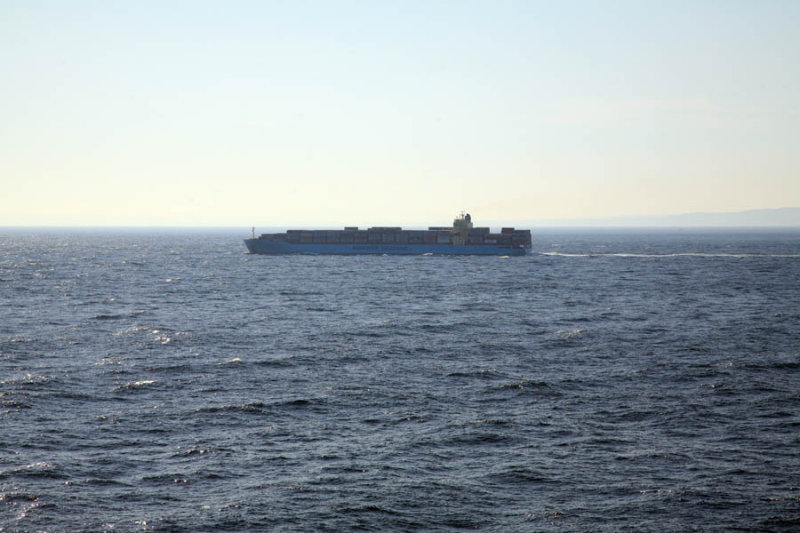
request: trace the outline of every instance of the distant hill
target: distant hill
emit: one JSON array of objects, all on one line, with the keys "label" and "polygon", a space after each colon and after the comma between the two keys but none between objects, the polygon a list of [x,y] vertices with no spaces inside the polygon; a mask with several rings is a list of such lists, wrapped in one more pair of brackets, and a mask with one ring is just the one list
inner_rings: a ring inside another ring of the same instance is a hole
[{"label": "distant hill", "polygon": [[[694,213],[660,216],[591,218],[557,219],[546,219],[519,221],[513,223],[521,227],[531,226],[566,227],[592,226],[597,227],[603,226],[610,227],[800,227],[800,207],[789,207],[777,209],[763,209],[724,213]],[[491,225],[501,225],[505,223],[499,221]]]}]

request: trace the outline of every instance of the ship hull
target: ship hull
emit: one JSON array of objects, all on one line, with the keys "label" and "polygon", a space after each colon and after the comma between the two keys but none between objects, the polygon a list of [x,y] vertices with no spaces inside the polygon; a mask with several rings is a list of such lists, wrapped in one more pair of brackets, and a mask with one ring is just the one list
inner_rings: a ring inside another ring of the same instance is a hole
[{"label": "ship hull", "polygon": [[508,245],[479,244],[475,245],[429,244],[363,244],[291,243],[261,239],[245,239],[245,244],[249,252],[255,254],[279,255],[290,254],[332,255],[489,255],[518,256],[528,254],[528,249],[522,246]]}]

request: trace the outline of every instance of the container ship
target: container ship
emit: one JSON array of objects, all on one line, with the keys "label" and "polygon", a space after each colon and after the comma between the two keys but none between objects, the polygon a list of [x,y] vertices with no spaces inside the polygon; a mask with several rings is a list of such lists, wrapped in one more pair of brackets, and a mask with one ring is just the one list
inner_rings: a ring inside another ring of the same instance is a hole
[{"label": "container ship", "polygon": [[399,227],[372,227],[365,229],[346,227],[342,230],[289,230],[283,233],[260,234],[244,241],[249,252],[256,254],[325,254],[348,255],[370,254],[413,255],[526,255],[531,248],[531,231],[508,227],[502,228],[500,233],[492,233],[488,227],[473,227],[471,216],[463,213],[453,221],[452,227],[430,227],[426,230],[404,230]]}]

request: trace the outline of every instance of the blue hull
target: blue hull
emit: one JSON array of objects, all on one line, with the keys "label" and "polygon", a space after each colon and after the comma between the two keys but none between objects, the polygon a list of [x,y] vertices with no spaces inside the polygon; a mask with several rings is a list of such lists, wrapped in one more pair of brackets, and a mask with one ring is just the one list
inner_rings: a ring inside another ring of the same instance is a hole
[{"label": "blue hull", "polygon": [[484,244],[476,245],[426,244],[326,244],[292,243],[262,239],[245,239],[245,243],[250,253],[259,254],[300,254],[333,255],[420,255],[428,254],[439,255],[488,255],[519,256],[528,254],[528,249],[520,246]]}]

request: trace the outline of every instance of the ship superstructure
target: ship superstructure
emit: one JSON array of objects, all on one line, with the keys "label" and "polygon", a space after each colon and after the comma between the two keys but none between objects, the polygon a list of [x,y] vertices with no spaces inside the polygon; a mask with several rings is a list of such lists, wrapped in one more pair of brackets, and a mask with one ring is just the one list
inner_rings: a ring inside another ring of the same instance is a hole
[{"label": "ship superstructure", "polygon": [[452,227],[430,227],[426,230],[404,230],[400,227],[372,227],[365,229],[346,227],[342,230],[291,230],[281,233],[262,234],[245,240],[248,252],[258,254],[336,254],[341,255],[376,254],[419,255],[427,254],[446,255],[525,255],[531,247],[531,231],[508,227],[502,228],[499,233],[492,233],[488,227],[474,227],[470,214],[462,214],[454,220]]}]

